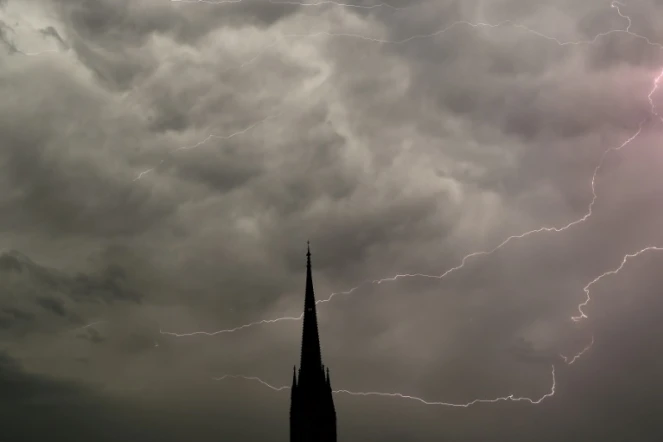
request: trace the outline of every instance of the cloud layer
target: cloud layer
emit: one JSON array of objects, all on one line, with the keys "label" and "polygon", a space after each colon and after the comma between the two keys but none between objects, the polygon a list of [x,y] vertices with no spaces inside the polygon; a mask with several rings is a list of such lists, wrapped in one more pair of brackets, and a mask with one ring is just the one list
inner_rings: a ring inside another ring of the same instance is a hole
[{"label": "cloud layer", "polygon": [[[15,416],[35,415],[31,395],[58,389],[78,396],[55,414],[50,407],[39,409],[46,428],[56,429],[66,441],[84,402],[90,422],[104,422],[85,429],[94,440],[118,440],[105,417],[121,406],[117,424],[147,439],[184,440],[187,428],[203,440],[286,440],[288,397],[250,382],[210,380],[227,373],[257,376],[274,385],[286,385],[299,350],[300,322],[283,321],[212,336],[175,337],[159,333],[226,330],[259,320],[299,315],[303,300],[305,240],[312,242],[317,297],[361,286],[320,306],[323,353],[336,389],[395,392],[458,403],[510,395],[538,398],[550,390],[550,364],[557,365],[556,396],[538,406],[507,403],[454,410],[393,398],[337,396],[341,440],[595,440],[626,440],[638,429],[638,440],[655,440],[653,411],[625,413],[627,403],[652,411],[659,360],[639,342],[660,334],[657,265],[663,257],[649,252],[594,287],[585,322],[570,322],[584,296],[583,287],[601,273],[618,267],[624,254],[662,243],[661,121],[650,114],[661,93],[649,95],[662,68],[663,14],[655,1],[613,8],[603,2],[421,1],[379,6],[365,1],[350,6],[249,1],[227,3],[109,0],[0,2],[0,167],[0,231],[0,339],[2,380],[16,393],[3,403],[24,403]],[[369,281],[405,273],[439,275],[459,264],[467,253],[494,248],[508,237],[544,226],[562,227],[585,216],[592,198],[591,177],[605,152],[620,147],[644,122],[637,139],[605,156],[595,182],[596,200],[589,219],[560,233],[546,232],[511,241],[494,254],[469,258],[464,268],[442,279],[414,277],[374,284]],[[558,357],[581,351],[594,336],[595,346],[570,368]],[[37,440],[16,424],[10,440]]]}]

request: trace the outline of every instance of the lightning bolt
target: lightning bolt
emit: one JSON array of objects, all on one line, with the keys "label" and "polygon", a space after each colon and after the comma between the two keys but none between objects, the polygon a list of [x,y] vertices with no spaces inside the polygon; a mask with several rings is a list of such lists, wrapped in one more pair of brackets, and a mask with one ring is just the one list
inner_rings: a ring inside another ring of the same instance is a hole
[{"label": "lightning bolt", "polygon": [[[570,317],[574,322],[578,322],[589,317],[584,313],[584,308],[588,305],[591,300],[590,290],[592,286],[600,281],[605,277],[618,274],[624,267],[629,260],[637,257],[647,252],[654,251],[663,251],[663,247],[655,246],[649,246],[634,253],[625,255],[622,260],[621,264],[617,268],[603,273],[588,283],[583,289],[585,296],[585,300],[578,305],[577,310],[579,315]],[[560,356],[568,365],[571,365],[583,356],[594,344],[594,337],[592,336],[591,342],[581,351],[572,357]]]},{"label": "lightning bolt", "polygon": [[[396,7],[386,3],[381,3],[373,5],[364,5],[348,4],[331,1],[322,1],[309,3],[290,1],[279,1],[269,0],[269,3],[274,4],[304,6],[312,6],[333,5],[343,7],[362,9],[374,9],[382,7],[388,8],[394,10],[401,10],[410,9],[405,7]],[[197,3],[217,5],[222,4],[228,4],[241,3],[245,0],[169,0],[173,3]]]},{"label": "lightning bolt", "polygon": [[581,357],[588,351],[591,349],[594,344],[594,335],[593,337],[592,335],[591,342],[578,353],[572,357],[568,357],[560,354],[560,356],[567,365],[571,365],[575,362]]},{"label": "lightning bolt", "polygon": [[226,375],[216,378],[211,378],[216,381],[221,381],[227,379],[240,379],[259,382],[261,384],[275,391],[289,390],[292,387],[286,386],[276,387],[264,381],[258,377],[253,376],[237,375]]},{"label": "lightning bolt", "polygon": [[[177,333],[160,330],[160,334],[164,335],[168,335],[177,337],[181,337],[199,335],[204,335],[213,336],[218,334],[231,333],[244,329],[257,325],[264,324],[271,324],[284,321],[294,321],[301,320],[303,316],[303,312],[302,314],[296,317],[282,317],[274,319],[262,320],[247,324],[236,327],[231,329],[219,330],[214,332],[210,332],[200,331],[188,333]],[[317,301],[316,303],[321,302]]]},{"label": "lightning bolt", "polygon": [[624,267],[629,260],[650,251],[663,251],[663,247],[653,246],[649,246],[634,253],[625,255],[622,260],[621,264],[616,269],[608,271],[600,275],[590,282],[583,288],[586,298],[583,302],[579,304],[577,309],[580,314],[571,318],[574,322],[578,322],[583,319],[588,318],[583,309],[591,302],[590,290],[592,286],[608,276],[618,274]]},{"label": "lightning bolt", "polygon": [[99,321],[96,321],[80,327],[70,330],[70,332],[73,332],[86,329],[92,327],[101,323],[104,323],[108,321],[102,320]]},{"label": "lightning bolt", "polygon": [[169,0],[173,3],[201,3],[217,5],[220,4],[225,4],[240,3],[244,1],[242,0],[219,0],[215,1],[211,0]]},{"label": "lightning bolt", "polygon": [[663,117],[657,113],[655,104],[653,101],[653,96],[656,92],[659,86],[660,82],[663,77],[663,71],[655,78],[653,87],[648,95],[648,100],[650,104],[652,114],[659,118],[663,123]]},{"label": "lightning bolt", "polygon": [[384,7],[395,11],[399,11],[403,10],[410,9],[410,7],[396,7],[392,5],[386,3],[382,3],[371,5],[365,5],[349,4],[331,1],[321,1],[309,3],[290,1],[279,1],[269,0],[269,3],[274,4],[290,5],[303,6],[315,6],[330,5],[351,8],[364,9],[368,10],[373,9]]},{"label": "lightning bolt", "polygon": [[[546,226],[510,236],[493,248],[488,250],[473,252],[463,257],[459,264],[438,275],[433,275],[421,273],[407,274],[399,274],[389,277],[364,282],[346,291],[331,293],[327,298],[319,300],[315,304],[327,303],[337,295],[350,295],[365,284],[378,284],[395,281],[399,279],[416,277],[437,279],[441,280],[455,272],[464,268],[469,260],[476,257],[492,255],[513,241],[526,238],[532,235],[542,233],[559,233],[567,230],[588,220],[593,214],[593,208],[598,197],[596,190],[596,183],[598,175],[608,155],[630,145],[641,133],[644,125],[649,117],[640,122],[636,131],[621,144],[606,149],[602,154],[591,176],[590,185],[592,197],[583,216],[560,227]],[[599,38],[618,33],[623,33],[644,41],[648,44],[663,49],[663,45],[652,41],[646,37],[630,31],[631,21],[629,17],[621,12],[619,8],[622,3],[614,2],[610,5],[622,17],[629,20],[626,29],[617,29],[597,34],[593,39],[578,41],[562,41],[558,39],[541,33],[523,25],[518,24],[508,20],[496,24],[480,23],[473,23],[465,21],[458,21],[431,34],[424,34],[412,36],[402,40],[393,41],[376,39],[356,34],[343,34],[323,32],[312,34],[286,34],[290,36],[307,37],[322,35],[341,37],[353,37],[380,43],[402,44],[416,39],[433,37],[443,33],[460,24],[464,24],[475,28],[480,27],[496,28],[507,24],[554,42],[561,46],[587,44],[594,44]],[[201,331],[189,333],[178,333],[159,331],[163,334],[179,337],[198,335],[207,335],[212,336],[223,333],[230,333],[258,325],[269,324],[284,321],[294,321],[301,320],[302,315],[295,317],[282,317],[274,319],[259,320],[230,329],[225,329],[212,332]],[[663,75],[663,69],[653,81],[653,85],[647,97],[650,104],[651,115],[657,116],[663,120],[656,112],[653,96],[656,92]]]},{"label": "lightning bolt", "polygon": [[[663,75],[663,70],[654,78],[652,87],[647,97],[650,105],[650,116],[639,123],[637,130],[620,145],[611,147],[604,151],[594,169],[590,182],[592,197],[583,216],[561,227],[542,227],[508,237],[492,249],[470,253],[462,258],[459,264],[438,275],[430,275],[421,273],[411,274],[401,274],[377,280],[367,281],[346,291],[333,293],[326,299],[318,300],[316,304],[328,302],[336,295],[353,293],[365,283],[378,284],[408,277],[419,277],[441,279],[463,268],[471,258],[491,255],[515,240],[522,239],[538,233],[560,233],[586,221],[593,215],[593,208],[597,199],[596,180],[606,158],[611,152],[619,150],[629,145],[641,134],[644,124],[652,117],[656,117],[663,123],[663,118],[657,111],[653,96],[657,91]],[[626,29],[615,29],[597,34],[592,40],[570,41],[563,41],[509,20],[494,24],[459,21],[430,34],[415,35],[402,40],[393,41],[374,38],[357,34],[320,32],[313,34],[289,34],[285,36],[306,38],[322,35],[333,37],[347,37],[385,44],[402,44],[418,39],[435,37],[461,24],[475,28],[482,27],[495,28],[508,25],[553,42],[560,46],[593,44],[600,38],[615,34],[626,34],[663,50],[663,45],[653,42],[647,37],[631,32],[632,21],[629,16],[621,12],[620,7],[624,4],[612,1],[611,7],[616,10],[618,15],[627,21]],[[552,385],[549,393],[535,399],[511,395],[493,399],[476,399],[463,405],[443,402],[431,402],[419,397],[395,393],[371,392],[353,392],[346,390],[335,390],[334,393],[343,393],[356,396],[372,396],[395,397],[418,401],[427,405],[440,405],[465,408],[480,403],[493,403],[506,401],[539,403],[556,393],[555,367],[552,366]],[[663,251],[662,247],[650,246],[635,253],[625,255],[620,266],[604,273],[593,280],[583,288],[587,299],[578,305],[579,315],[571,318],[576,323],[587,317],[583,310],[591,300],[590,291],[591,287],[605,277],[619,273],[629,259],[634,258],[648,251]],[[283,317],[253,322],[235,328],[209,332],[177,333],[160,331],[160,333],[177,337],[191,336],[200,334],[212,336],[223,333],[231,333],[261,324],[271,324],[283,321],[300,321],[304,314],[296,317]],[[229,378],[239,378],[258,382],[276,391],[282,391],[290,387],[276,387],[256,377],[237,375],[227,375],[214,380],[221,380]],[[573,357],[560,356],[567,365],[571,365],[592,348],[595,339],[592,335],[591,343]],[[361,6],[322,1],[317,3],[270,2],[274,3],[297,4],[304,6],[314,6],[326,4],[349,7]],[[194,3],[231,3],[229,2],[210,2],[202,0],[195,0]],[[390,5],[381,4],[374,7]],[[236,3],[242,0],[231,2]]]},{"label": "lightning bolt", "polygon": [[[225,136],[212,134],[208,136],[204,139],[193,145],[179,147],[171,151],[170,154],[183,150],[191,150],[199,147],[214,139],[228,140],[236,136],[244,134],[259,125],[269,120],[277,117],[281,115],[281,113],[271,115],[259,121],[253,123],[248,127]],[[139,173],[133,181],[140,180],[142,177],[155,170],[156,166],[155,166]],[[159,164],[160,166],[166,159],[162,159]]]},{"label": "lightning bolt", "polygon": [[[431,405],[462,408],[468,408],[474,405],[484,403],[513,402],[526,402],[532,404],[538,404],[555,394],[556,386],[555,368],[553,364],[551,372],[552,382],[549,392],[535,399],[527,397],[521,397],[511,394],[507,396],[490,399],[475,399],[466,403],[454,403],[439,401],[430,401],[417,396],[407,395],[400,393],[370,392],[357,392],[341,389],[331,391],[335,394],[345,394],[353,396],[361,396],[365,397],[370,396],[390,397],[395,398],[406,399],[419,402],[425,405]],[[292,387],[286,386],[278,387],[270,384],[259,378],[254,376],[234,375],[225,375],[212,380],[219,381],[229,379],[240,379],[258,382],[264,386],[275,391],[289,390]]]},{"label": "lightning bolt", "polygon": [[62,53],[62,51],[54,49],[50,50],[46,50],[37,52],[26,52],[16,48],[14,48],[14,51],[24,56],[40,56],[49,53]]}]

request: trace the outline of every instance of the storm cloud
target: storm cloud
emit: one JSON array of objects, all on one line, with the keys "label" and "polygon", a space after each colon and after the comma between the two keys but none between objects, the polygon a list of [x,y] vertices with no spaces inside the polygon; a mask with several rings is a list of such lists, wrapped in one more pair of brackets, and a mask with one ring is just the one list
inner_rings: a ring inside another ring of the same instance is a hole
[{"label": "storm cloud", "polygon": [[[311,241],[317,299],[358,287],[318,306],[324,359],[336,389],[395,393],[460,404],[505,396],[538,398],[549,392],[555,365],[555,394],[539,404],[503,402],[456,409],[397,397],[336,395],[340,441],[657,440],[660,432],[660,326],[663,252],[651,251],[629,260],[620,272],[593,284],[585,320],[573,322],[588,282],[621,265],[623,256],[663,242],[663,156],[659,150],[661,93],[654,81],[663,68],[663,9],[653,0],[615,7],[603,1],[403,1],[387,6],[360,0],[352,6],[252,0],[225,3],[154,0],[6,0],[0,5],[0,344],[0,408],[11,411],[8,441],[153,439],[166,440],[287,440],[288,395],[244,379],[211,380],[224,374],[257,376],[275,386],[287,385],[298,357],[301,322],[288,320],[243,328],[233,333],[176,337],[168,334],[231,329],[260,320],[299,315],[303,304],[305,243]],[[543,227],[549,229],[511,240],[494,253],[462,259],[471,252],[492,250],[510,237]],[[440,275],[464,262],[464,267],[442,278],[411,276],[379,281],[400,274]],[[560,356],[576,355],[593,340],[595,345],[570,366]]]}]

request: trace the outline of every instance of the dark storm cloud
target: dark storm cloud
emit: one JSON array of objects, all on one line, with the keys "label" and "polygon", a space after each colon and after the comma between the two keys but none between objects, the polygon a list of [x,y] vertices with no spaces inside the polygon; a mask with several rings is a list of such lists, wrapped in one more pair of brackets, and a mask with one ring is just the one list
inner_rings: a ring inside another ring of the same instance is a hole
[{"label": "dark storm cloud", "polygon": [[0,352],[0,384],[2,387],[3,394],[0,400],[0,406],[5,410],[9,407],[21,406],[27,403],[46,403],[55,404],[68,401],[68,399],[79,397],[84,390],[71,382],[65,382],[61,383],[49,381],[38,376],[33,376],[24,372],[20,364],[4,352]]},{"label": "dark storm cloud", "polygon": [[[0,286],[2,290],[0,317],[4,329],[25,335],[39,330],[56,331],[75,325],[85,325],[86,319],[80,315],[99,305],[112,305],[119,302],[139,303],[143,296],[140,292],[135,278],[119,265],[111,262],[100,270],[72,275],[39,265],[16,251],[2,252],[0,259]],[[95,331],[87,328],[90,339],[95,340]]]},{"label": "dark storm cloud", "polygon": [[100,332],[93,328],[87,328],[81,333],[77,335],[77,338],[85,340],[88,340],[93,343],[98,344],[103,342],[107,339],[101,335]]},{"label": "dark storm cloud", "polygon": [[36,303],[44,309],[62,317],[66,316],[66,313],[63,301],[55,298],[44,297],[36,298]]},{"label": "dark storm cloud", "polygon": [[142,39],[153,33],[169,34],[181,42],[193,45],[208,32],[219,27],[253,25],[263,27],[267,27],[297,11],[297,5],[276,5],[266,2],[240,2],[236,5],[231,5],[231,13],[202,3],[192,7],[197,8],[192,15],[183,10],[188,5],[150,0],[138,5],[128,0],[113,1],[109,0],[87,0],[75,3],[56,0],[61,17],[69,21],[69,30],[78,34],[83,38],[107,45],[120,47],[127,43],[140,44]]},{"label": "dark storm cloud", "polygon": [[109,303],[117,301],[127,301],[140,302],[142,295],[132,287],[125,269],[116,264],[109,264],[106,268],[96,274],[88,275],[79,273],[73,279],[71,292],[73,297],[80,301],[88,299],[100,298]]},{"label": "dark storm cloud", "polygon": [[230,15],[212,5],[200,4],[191,6],[199,8],[193,15],[179,12],[183,5],[166,1],[151,0],[138,5],[128,0],[115,1],[107,0],[86,0],[81,2],[55,1],[56,7],[67,28],[67,39],[80,60],[93,71],[106,86],[123,90],[131,87],[138,78],[143,77],[157,69],[156,60],[144,57],[129,48],[138,48],[155,36],[164,36],[186,45],[194,47],[212,31],[221,27],[249,26],[268,27],[296,11],[297,7],[293,5],[273,5],[267,2],[257,5],[253,2],[237,3]]},{"label": "dark storm cloud", "polygon": [[136,333],[127,336],[122,345],[124,350],[129,353],[142,353],[149,349],[154,347],[154,339],[150,336],[143,335]]},{"label": "dark storm cloud", "polygon": [[[4,191],[2,223],[5,229],[28,231],[38,225],[40,230],[77,235],[129,235],[149,228],[175,209],[165,200],[156,202],[152,192],[132,186],[129,180],[122,182],[122,178],[115,176],[104,163],[83,152],[102,151],[110,144],[122,146],[118,141],[109,139],[107,131],[110,127],[92,125],[78,133],[86,139],[82,144],[72,143],[72,135],[61,132],[65,114],[72,118],[103,118],[106,111],[102,102],[77,90],[74,80],[64,72],[55,70],[48,78],[49,84],[61,83],[58,91],[70,104],[64,107],[50,100],[40,105],[45,96],[35,95],[35,101],[20,99],[8,91],[6,96],[15,104],[11,109],[13,116],[2,119],[4,147],[0,156],[5,172],[0,183]],[[27,88],[33,80],[25,77],[6,84],[17,88],[22,80]],[[60,121],[47,118],[53,112],[64,117]],[[130,222],[126,219],[129,213],[135,214]],[[60,149],[68,155],[54,155]],[[124,142],[132,143],[130,134]],[[26,124],[15,124],[17,118]],[[29,116],[29,120],[23,120],[21,116]],[[42,120],[43,124],[32,124]],[[10,112],[8,107],[2,112]]]},{"label": "dark storm cloud", "polygon": [[12,328],[16,322],[25,322],[33,320],[36,316],[32,313],[28,312],[15,308],[11,307],[3,307],[0,311],[0,328],[8,329]]},{"label": "dark storm cloud", "polygon": [[30,320],[34,319],[34,315],[28,312],[25,312],[15,308],[7,307],[2,309],[2,312],[12,317],[17,320],[29,321]]},{"label": "dark storm cloud", "polygon": [[[558,234],[547,232],[512,241],[495,254],[470,258],[463,269],[444,279],[408,278],[373,284],[369,281],[399,273],[439,274],[460,263],[465,253],[492,248],[509,236],[542,226],[562,226],[585,215],[592,195],[589,179],[604,151],[630,137],[650,111],[648,96],[662,60],[658,49],[622,32],[598,39],[594,45],[561,45],[513,26],[475,28],[461,23],[438,35],[390,45],[337,33],[394,41],[427,35],[460,20],[495,23],[508,19],[563,41],[587,40],[628,23],[604,2],[426,1],[392,3],[409,9],[287,5],[257,1],[213,5],[162,1],[8,2],[2,20],[13,25],[2,37],[27,53],[66,44],[58,54],[0,58],[0,165],[0,223],[3,247],[22,251],[0,254],[0,343],[20,365],[4,371],[41,387],[20,390],[24,398],[50,388],[72,388],[91,409],[75,406],[51,409],[22,408],[12,416],[31,416],[67,441],[83,435],[89,440],[187,440],[194,433],[199,440],[269,440],[286,437],[288,396],[249,382],[208,381],[227,373],[261,376],[274,385],[287,385],[299,351],[300,322],[284,321],[216,335],[175,338],[159,331],[217,330],[301,312],[306,238],[312,241],[317,297],[370,282],[319,307],[323,351],[335,388],[398,392],[460,403],[511,394],[538,398],[550,389],[550,364],[557,365],[557,395],[539,405],[502,403],[453,410],[395,398],[336,396],[342,440],[607,440],[612,431],[621,441],[634,421],[644,425],[637,439],[646,441],[654,424],[642,412],[609,409],[620,403],[636,404],[646,389],[628,384],[638,363],[654,370],[655,362],[643,347],[628,347],[657,328],[652,318],[661,307],[646,295],[660,285],[654,267],[617,276],[596,287],[587,322],[572,323],[585,284],[640,247],[660,241],[663,156],[657,154],[660,126],[650,119],[636,143],[609,155],[595,182],[598,198],[588,221]],[[632,30],[660,40],[661,9],[647,2],[622,7],[633,19]],[[569,368],[558,354],[571,355],[585,347],[594,334],[595,348]],[[656,374],[640,367],[637,382],[655,384]],[[116,413],[115,395],[124,396],[126,413]],[[631,357],[634,366],[620,372],[620,360]],[[284,36],[319,32],[315,37]]]}]

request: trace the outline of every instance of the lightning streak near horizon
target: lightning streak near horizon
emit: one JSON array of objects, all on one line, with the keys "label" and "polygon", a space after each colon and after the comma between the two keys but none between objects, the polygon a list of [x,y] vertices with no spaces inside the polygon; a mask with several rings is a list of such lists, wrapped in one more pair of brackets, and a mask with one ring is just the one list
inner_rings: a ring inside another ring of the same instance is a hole
[{"label": "lightning streak near horizon", "polygon": [[[470,258],[491,255],[515,240],[525,238],[538,233],[548,232],[559,233],[584,222],[593,215],[593,208],[597,199],[596,186],[597,177],[608,154],[628,146],[641,134],[644,124],[652,117],[656,117],[663,122],[663,118],[657,112],[653,97],[663,76],[663,70],[655,77],[647,98],[650,106],[650,116],[639,123],[636,131],[621,144],[606,149],[602,154],[593,172],[590,182],[592,197],[583,216],[561,227],[542,227],[508,237],[492,249],[470,253],[462,258],[458,265],[447,270],[440,275],[414,274],[399,274],[386,278],[364,282],[346,291],[333,293],[325,299],[319,300],[315,304],[327,303],[335,296],[341,294],[351,294],[365,283],[378,284],[408,277],[418,277],[442,279],[465,266]],[[630,17],[620,11],[621,2],[613,2],[610,7],[615,8],[619,16],[628,21],[625,29],[616,29],[598,34],[591,40],[575,41],[562,41],[524,26],[507,20],[497,24],[475,23],[459,21],[431,34],[412,36],[404,40],[392,41],[378,39],[355,34],[338,34],[326,32],[304,35],[290,34],[294,37],[309,37],[319,35],[326,35],[336,37],[351,37],[381,43],[401,44],[417,39],[437,36],[457,25],[464,24],[473,27],[483,27],[496,28],[507,24],[563,46],[595,43],[598,39],[609,35],[621,33],[643,41],[650,45],[663,49],[663,45],[651,41],[646,37],[630,31],[632,23]],[[413,400],[429,405],[439,405],[465,408],[480,403],[492,403],[508,401],[537,404],[554,395],[556,386],[555,369],[553,364],[552,369],[552,384],[550,392],[536,399],[511,395],[493,399],[478,399],[462,404],[428,401],[422,398],[398,393],[370,392],[354,392],[346,390],[335,390],[334,393],[342,393],[355,396],[371,396],[394,397]],[[575,323],[587,317],[583,309],[591,301],[590,288],[606,276],[615,275],[624,268],[627,261],[651,250],[663,251],[662,247],[650,246],[635,253],[626,255],[620,266],[613,270],[605,272],[583,287],[587,298],[578,305],[579,316],[571,317]],[[271,324],[283,321],[301,320],[303,314],[296,317],[282,317],[274,319],[262,320],[242,325],[238,327],[212,332],[173,333],[160,330],[161,334],[181,337],[201,334],[211,336],[223,333],[230,333],[261,324]],[[227,375],[213,380],[221,380],[231,378],[256,381],[275,391],[282,391],[291,387],[276,387],[255,376]],[[567,365],[572,365],[593,347],[594,341],[593,335],[591,342],[574,356],[559,355]],[[349,7],[359,7],[328,1],[323,1],[316,3],[280,2],[305,6],[328,4]],[[194,0],[199,3],[204,0]],[[390,6],[385,4],[375,6]]]},{"label": "lightning streak near horizon", "polygon": [[[374,392],[356,392],[343,389],[333,390],[332,393],[337,394],[346,394],[352,396],[370,396],[391,397],[416,401],[426,405],[432,405],[462,408],[468,408],[474,405],[485,403],[512,402],[526,402],[532,404],[538,404],[555,394],[556,388],[556,381],[555,368],[553,364],[551,371],[552,382],[549,392],[535,399],[521,396],[510,395],[491,399],[477,399],[464,403],[454,403],[438,401],[430,401],[417,396],[407,395],[400,393]],[[275,391],[289,390],[292,387],[286,386],[278,387],[270,384],[256,376],[232,375],[225,375],[220,377],[211,379],[218,381],[229,379],[241,379],[255,381]]]},{"label": "lightning streak near horizon", "polygon": [[[315,304],[329,303],[336,295],[350,295],[365,284],[378,284],[394,281],[398,279],[419,277],[424,278],[443,279],[453,273],[464,268],[469,260],[475,257],[492,255],[513,241],[525,238],[538,233],[560,233],[586,221],[593,215],[593,208],[598,197],[596,190],[596,181],[599,173],[608,155],[612,152],[620,150],[630,144],[640,135],[649,117],[640,122],[636,131],[619,145],[609,147],[602,154],[591,176],[590,185],[592,197],[583,216],[560,227],[546,226],[509,236],[492,249],[481,251],[473,252],[464,256],[459,264],[438,275],[433,275],[421,273],[401,274],[374,280],[367,280],[349,290],[331,293],[327,298],[318,300]],[[663,44],[653,42],[646,37],[630,31],[631,21],[629,17],[621,12],[620,7],[621,3],[613,2],[610,6],[615,9],[620,17],[627,19],[629,25],[624,29],[616,29],[597,34],[593,39],[576,41],[562,41],[558,39],[541,33],[523,25],[518,24],[508,20],[496,24],[480,23],[473,23],[465,21],[458,21],[431,34],[422,34],[395,41],[375,39],[356,34],[343,34],[323,32],[312,34],[285,34],[289,36],[308,37],[322,35],[342,37],[354,37],[381,43],[402,44],[416,39],[433,37],[443,33],[460,24],[464,24],[473,27],[485,27],[494,28],[509,24],[513,27],[521,29],[562,46],[570,45],[593,44],[600,38],[617,33],[625,33],[650,45],[663,49]],[[198,335],[214,335],[234,332],[258,325],[271,324],[284,321],[299,321],[304,315],[259,320],[232,328],[219,330],[211,332],[199,331],[184,333],[177,333],[160,330],[160,334],[182,337]],[[663,123],[663,118],[656,112],[656,108],[653,98],[663,77],[663,69],[653,80],[653,85],[647,96],[650,107],[650,116],[657,116]],[[339,3],[329,2],[339,5]]]}]

